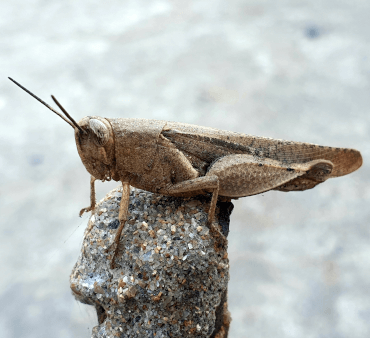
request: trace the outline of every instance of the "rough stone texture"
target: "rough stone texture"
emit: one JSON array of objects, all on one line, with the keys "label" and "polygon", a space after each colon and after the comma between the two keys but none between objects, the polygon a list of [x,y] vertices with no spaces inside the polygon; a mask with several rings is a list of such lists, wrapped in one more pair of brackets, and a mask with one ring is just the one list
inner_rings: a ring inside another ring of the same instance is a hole
[{"label": "rough stone texture", "polygon": [[114,238],[118,224],[119,203],[122,193],[122,185],[108,194],[98,205],[88,224],[83,242],[81,254],[72,272],[70,280],[71,288],[76,299],[84,303],[94,305],[97,311],[99,325],[93,328],[93,337],[209,337],[226,338],[230,320],[227,309],[227,286],[229,278],[229,263],[227,251],[227,240],[223,233],[227,235],[229,218],[232,208],[232,203],[222,202],[217,209],[221,224],[214,223],[211,229],[206,226],[208,201],[205,197],[189,199],[170,198],[136,189],[131,191],[128,220],[122,233],[118,256],[115,261],[115,269],[110,269],[112,250],[108,250]]}]

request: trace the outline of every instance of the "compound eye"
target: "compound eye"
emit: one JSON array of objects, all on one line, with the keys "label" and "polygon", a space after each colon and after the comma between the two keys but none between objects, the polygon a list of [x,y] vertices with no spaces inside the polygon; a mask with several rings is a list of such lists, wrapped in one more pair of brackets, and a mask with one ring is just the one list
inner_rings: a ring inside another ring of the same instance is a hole
[{"label": "compound eye", "polygon": [[95,143],[99,146],[103,146],[108,142],[109,138],[109,131],[107,127],[106,127],[104,123],[96,119],[90,119],[89,122],[90,129],[92,130],[95,136],[94,139]]}]

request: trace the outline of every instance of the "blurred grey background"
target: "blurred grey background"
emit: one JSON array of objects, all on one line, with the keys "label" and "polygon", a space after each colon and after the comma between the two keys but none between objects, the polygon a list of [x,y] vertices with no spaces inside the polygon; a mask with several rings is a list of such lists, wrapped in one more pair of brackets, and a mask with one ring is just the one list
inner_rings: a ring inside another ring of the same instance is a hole
[{"label": "blurred grey background", "polygon": [[[78,256],[88,215],[78,219],[78,211],[89,204],[89,177],[77,154],[72,130],[68,125],[9,81],[6,76],[13,77],[49,103],[53,93],[77,120],[87,115],[110,117],[138,117],[173,120],[257,135],[357,149],[363,153],[364,165],[360,170],[348,176],[331,180],[311,191],[291,193],[272,192],[236,201],[229,238],[231,272],[229,302],[232,319],[230,337],[249,338],[270,337],[339,338],[344,337],[361,338],[370,336],[370,264],[369,191],[370,65],[370,2],[361,0],[274,1],[270,0],[196,0],[109,0],[105,1],[1,0],[0,5],[0,278],[0,337],[89,337],[92,328],[97,322],[94,310],[75,301],[69,289],[69,274]],[[98,183],[98,200],[118,183]]]}]

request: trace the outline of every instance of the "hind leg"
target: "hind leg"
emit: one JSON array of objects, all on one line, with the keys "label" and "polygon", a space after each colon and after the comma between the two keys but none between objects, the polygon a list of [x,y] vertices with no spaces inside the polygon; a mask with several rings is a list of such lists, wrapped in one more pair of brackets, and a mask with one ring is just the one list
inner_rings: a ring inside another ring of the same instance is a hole
[{"label": "hind leg", "polygon": [[324,167],[327,172],[333,166],[330,161],[322,160],[316,160],[305,163],[284,164],[283,162],[266,158],[258,158],[254,156],[246,154],[236,154],[223,157],[213,164],[205,176],[217,176],[219,181],[219,195],[234,198],[253,195],[277,188],[308,173],[319,177],[321,172],[317,169]]},{"label": "hind leg", "polygon": [[164,194],[170,195],[183,193],[202,190],[212,190],[212,198],[209,211],[208,212],[208,223],[209,225],[213,222],[217,200],[218,198],[219,184],[218,177],[214,175],[204,176],[198,177],[194,179],[181,182],[170,186],[160,190],[159,193]]}]

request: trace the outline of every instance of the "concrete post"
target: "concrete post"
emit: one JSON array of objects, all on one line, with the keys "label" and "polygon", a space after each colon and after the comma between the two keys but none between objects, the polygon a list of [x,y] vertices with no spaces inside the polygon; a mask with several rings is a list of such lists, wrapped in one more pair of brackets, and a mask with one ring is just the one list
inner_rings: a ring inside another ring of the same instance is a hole
[{"label": "concrete post", "polygon": [[118,215],[122,187],[120,186],[108,194],[98,205],[90,219],[86,230],[81,253],[73,269],[70,279],[71,288],[77,300],[96,307],[99,325],[93,328],[92,337],[141,337],[208,337],[227,338],[230,318],[227,308],[227,286],[229,278],[229,266],[226,237],[228,233],[229,219],[233,206],[230,202],[218,203],[216,219],[211,229],[206,225],[208,208],[210,200],[205,197],[183,199],[163,196],[136,189],[131,190],[128,220],[122,233],[115,269],[109,267],[114,250],[109,248],[119,224]]}]

